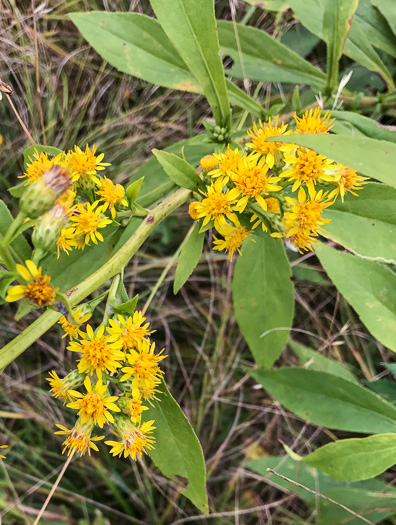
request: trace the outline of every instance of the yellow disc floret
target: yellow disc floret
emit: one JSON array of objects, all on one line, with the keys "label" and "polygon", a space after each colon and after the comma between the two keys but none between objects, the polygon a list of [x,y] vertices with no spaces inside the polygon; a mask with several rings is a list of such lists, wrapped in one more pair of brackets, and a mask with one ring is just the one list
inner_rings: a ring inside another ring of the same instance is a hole
[{"label": "yellow disc floret", "polygon": [[104,424],[109,422],[113,423],[114,419],[110,411],[120,412],[120,408],[115,403],[119,396],[106,396],[107,385],[102,383],[100,378],[94,386],[87,375],[83,383],[88,393],[84,394],[74,390],[69,390],[69,395],[78,399],[66,405],[70,408],[78,410],[78,414],[81,418],[82,425],[83,424],[92,422],[102,428]]},{"label": "yellow disc floret", "polygon": [[120,361],[124,361],[124,352],[121,350],[122,346],[122,341],[109,342],[109,336],[104,335],[104,326],[100,327],[95,335],[91,326],[87,324],[87,332],[84,339],[76,341],[72,341],[68,347],[69,350],[81,353],[82,357],[78,364],[78,368],[81,373],[87,372],[91,375],[95,372],[100,376],[102,371],[109,372],[115,372],[121,365]]},{"label": "yellow disc floret", "polygon": [[25,266],[18,264],[16,266],[17,270],[20,275],[27,283],[26,285],[20,285],[14,286],[9,289],[6,297],[6,301],[11,302],[19,300],[23,298],[28,300],[36,305],[40,307],[53,304],[55,300],[55,292],[58,291],[50,286],[51,277],[46,275],[41,276],[42,269],[37,267],[32,260],[25,261]]}]

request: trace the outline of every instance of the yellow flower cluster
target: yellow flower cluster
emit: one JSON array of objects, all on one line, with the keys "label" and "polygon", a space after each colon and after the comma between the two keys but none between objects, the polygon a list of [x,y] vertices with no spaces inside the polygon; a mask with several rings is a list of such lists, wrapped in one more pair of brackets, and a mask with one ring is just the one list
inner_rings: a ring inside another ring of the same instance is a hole
[{"label": "yellow flower cluster", "polygon": [[[118,439],[104,442],[110,447],[110,454],[135,458],[154,447],[154,420],[142,421],[142,412],[150,410],[150,406],[156,397],[163,373],[158,364],[166,357],[162,351],[155,353],[155,343],[150,341],[151,330],[148,323],[140,311],[136,311],[130,316],[116,315],[105,324],[101,325],[96,331],[88,324],[84,329],[81,325],[70,323],[64,316],[59,322],[65,331],[65,335],[70,337],[69,351],[78,353],[77,369],[73,370],[64,378],[60,378],[55,371],[50,372],[48,379],[53,396],[63,400],[69,408],[77,411],[78,418],[72,430],[60,424],[58,434],[66,435],[63,452],[71,453],[90,454],[91,449],[98,450],[96,442],[105,436],[91,437],[95,426],[101,429],[111,424],[113,433]],[[85,323],[91,316],[83,306],[74,313],[75,323]]]},{"label": "yellow flower cluster", "polygon": [[73,189],[68,191],[57,203],[54,208],[40,220],[45,224],[46,237],[48,246],[48,237],[56,235],[56,245],[59,258],[61,250],[67,253],[73,249],[82,249],[92,243],[96,244],[104,239],[100,231],[112,222],[116,215],[116,211],[128,207],[128,202],[125,197],[125,191],[123,185],[115,184],[105,176],[101,177],[98,172],[102,171],[111,164],[103,162],[104,153],[97,155],[95,145],[90,149],[88,144],[83,152],[77,145],[70,152],[63,152],[50,159],[47,153],[36,151],[33,156],[29,158],[26,171],[22,177],[26,179],[26,185],[38,181],[56,164],[69,170],[73,184]]},{"label": "yellow flower cluster", "polygon": [[[214,227],[223,238],[214,237],[214,249],[227,251],[230,260],[251,232],[259,225],[273,236],[288,239],[300,252],[311,249],[323,225],[330,221],[322,216],[323,210],[332,205],[340,194],[342,202],[347,191],[356,196],[367,180],[355,171],[309,149],[292,144],[294,134],[327,134],[332,127],[331,112],[321,113],[321,109],[306,111],[301,118],[295,115],[295,131],[283,123],[279,124],[279,117],[267,123],[260,122],[247,132],[250,139],[244,150],[228,148],[223,152],[205,156],[201,161],[201,165],[204,181],[207,187],[198,200],[190,203],[189,214],[195,221],[202,221],[202,228]],[[290,143],[278,142],[266,142],[267,137],[290,137]],[[293,192],[298,192],[295,199]]]}]

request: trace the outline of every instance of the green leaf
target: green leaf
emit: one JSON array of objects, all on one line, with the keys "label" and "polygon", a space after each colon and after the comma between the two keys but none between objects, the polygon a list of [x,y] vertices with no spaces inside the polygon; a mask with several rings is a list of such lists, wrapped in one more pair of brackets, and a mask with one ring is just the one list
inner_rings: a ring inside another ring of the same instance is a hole
[{"label": "green leaf", "polygon": [[396,245],[395,241],[396,221],[396,211],[395,207],[396,197],[396,189],[383,184],[369,183],[359,193],[359,197],[347,194],[343,204],[340,198],[324,212],[324,218],[332,220],[326,226],[326,231],[323,235],[346,247],[349,251],[365,257],[396,264]]},{"label": "green leaf", "polygon": [[[368,69],[377,72],[386,82],[389,88],[393,90],[394,86],[391,74],[374,49],[371,44],[377,45],[377,38],[368,40],[369,37],[373,37],[373,31],[367,31],[367,22],[363,23],[356,15],[353,19],[348,38],[345,44],[344,53],[348,56]],[[325,35],[323,32],[324,7],[323,3],[316,0],[289,0],[288,3],[295,15],[303,25],[320,38],[325,39]]]},{"label": "green leaf", "polygon": [[338,134],[346,134],[354,136],[358,135],[362,135],[372,139],[387,141],[396,143],[396,132],[391,131],[374,120],[354,112],[342,111],[333,111],[332,116],[336,119],[333,126],[332,131]]},{"label": "green leaf", "polygon": [[263,107],[251,97],[244,92],[244,91],[228,80],[226,80],[227,89],[231,102],[236,105],[257,116],[262,117],[264,113]]},{"label": "green leaf", "polygon": [[[20,259],[20,262],[23,262],[31,257],[31,249],[29,244],[26,240],[23,235],[19,235],[11,244],[11,247],[15,252]],[[12,215],[8,209],[4,201],[0,200],[0,235],[4,237],[14,219]]]},{"label": "green leaf", "polygon": [[316,525],[333,525],[338,524],[359,525],[363,523],[360,519],[352,517],[350,513],[336,505],[268,472],[266,468],[271,468],[278,473],[336,501],[350,509],[364,516],[368,516],[373,523],[378,523],[393,514],[392,508],[396,508],[396,489],[379,480],[369,480],[352,483],[338,481],[324,473],[302,462],[297,462],[286,456],[269,456],[251,460],[246,463],[246,467],[266,479],[271,486],[277,487],[284,491],[296,494],[306,502],[310,509],[317,514],[315,521]]},{"label": "green leaf", "polygon": [[197,222],[194,227],[191,233],[184,244],[179,257],[174,280],[174,295],[181,289],[192,273],[197,265],[202,254],[205,235],[203,233],[199,233],[200,227],[200,223]]},{"label": "green leaf", "polygon": [[324,0],[323,35],[324,39],[327,43],[327,86],[330,93],[337,84],[338,72],[338,64],[343,52],[346,40],[351,27],[352,19],[357,8],[358,4],[358,0]]},{"label": "green leaf", "polygon": [[[90,44],[103,58],[120,71],[155,84],[173,89],[197,93],[201,93],[202,89],[194,75],[190,71],[161,27],[157,20],[135,13],[119,13],[95,12],[87,13],[70,13],[70,17],[84,37]],[[259,104],[231,82],[227,80],[226,84],[231,102],[259,116],[263,113]]]},{"label": "green leaf", "polygon": [[199,92],[199,86],[157,21],[147,16],[134,13],[111,13],[94,11],[89,13],[72,13],[68,15],[84,37],[97,51],[103,58],[120,71],[165,87],[186,91]]},{"label": "green leaf", "polygon": [[214,0],[201,0],[197,2],[193,0],[172,0],[171,7],[168,0],[151,0],[151,4],[161,26],[191,72],[198,81],[210,105],[217,124],[222,125],[227,125],[230,110],[229,105],[222,62],[219,53],[219,46],[214,9]]},{"label": "green leaf", "polygon": [[288,343],[291,349],[305,366],[303,367],[306,369],[320,371],[328,373],[352,382],[358,384],[356,377],[349,371],[347,367],[331,359],[325,357],[317,351],[315,351],[291,339],[289,339]]},{"label": "green leaf", "polygon": [[153,434],[155,438],[155,448],[149,452],[150,457],[163,474],[169,478],[173,476],[182,476],[188,480],[190,484],[181,492],[185,497],[189,498],[198,509],[207,514],[209,509],[206,491],[206,474],[204,458],[200,444],[194,431],[181,409],[162,382],[158,389],[160,390],[159,401],[154,400],[151,409],[142,414],[145,421],[154,419],[156,429]]},{"label": "green leaf", "polygon": [[[392,187],[396,187],[396,178],[394,175],[394,167],[396,163],[396,144],[380,140],[344,135],[308,135],[293,135],[293,144],[297,144],[314,150],[327,157],[358,171],[363,174],[385,183]],[[290,141],[290,137],[278,137],[275,139],[267,139],[267,141],[287,142]]]},{"label": "green leaf", "polygon": [[130,300],[119,305],[115,307],[114,308],[115,311],[120,313],[131,314],[135,311],[139,297],[138,293]]},{"label": "green leaf", "polygon": [[315,249],[317,255],[328,275],[340,292],[356,311],[362,321],[373,335],[383,344],[392,350],[396,352],[396,341],[394,335],[396,331],[396,274],[382,264],[330,248],[320,242]]},{"label": "green leaf", "polygon": [[144,178],[145,177],[142,177],[137,180],[134,181],[129,184],[125,191],[125,193],[128,199],[129,204],[132,205],[137,198],[139,194]]},{"label": "green leaf", "polygon": [[265,371],[261,370],[249,370],[250,375],[259,383],[277,400],[289,410],[311,423],[333,429],[364,433],[375,433],[396,432],[396,407],[370,391],[350,381],[332,374],[308,369],[291,367]]},{"label": "green leaf", "polygon": [[309,55],[320,42],[320,38],[319,38],[304,27],[300,25],[293,27],[283,34],[281,38],[281,43],[299,55],[304,58]]},{"label": "green leaf", "polygon": [[190,164],[176,155],[155,149],[151,150],[171,180],[177,185],[192,191],[199,191],[199,189],[205,192],[205,186],[200,178]]},{"label": "green leaf", "polygon": [[372,0],[372,4],[379,10],[389,25],[389,26],[393,32],[396,38],[396,5],[393,1],[385,0]]},{"label": "green leaf", "polygon": [[396,382],[385,379],[378,379],[380,380],[365,381],[365,385],[369,388],[375,392],[380,395],[388,401],[392,403],[396,403]]},{"label": "green leaf", "polygon": [[369,42],[375,47],[381,49],[396,58],[396,40],[393,33],[389,27],[387,19],[383,17],[379,11],[374,6],[376,1],[368,0],[359,0],[359,4],[355,16],[353,23],[356,21],[360,24]]},{"label": "green leaf", "polygon": [[290,266],[281,240],[272,238],[268,235],[260,235],[255,236],[256,243],[250,242],[245,242],[242,249],[242,256],[237,259],[233,283],[233,300],[236,319],[258,366],[269,368],[274,363],[281,353],[286,343],[292,322],[294,310],[294,289],[290,277]]},{"label": "green leaf", "polygon": [[235,62],[232,69],[226,71],[228,75],[238,78],[248,78],[252,80],[265,81],[299,83],[311,85],[324,89],[325,85],[325,74],[305,60],[296,53],[263,31],[250,27],[225,21],[219,21],[218,25],[221,50],[222,54],[231,56]]},{"label": "green leaf", "polygon": [[279,11],[283,11],[289,7],[289,1],[287,0],[266,0],[264,3],[263,0],[245,0],[248,4],[255,5],[258,7],[261,7],[269,11],[273,11],[277,12]]},{"label": "green leaf", "polygon": [[396,460],[396,434],[386,433],[381,434],[364,438],[357,438],[341,440],[326,445],[318,449],[304,458],[303,461],[308,464],[323,471],[339,481],[358,481],[372,478],[380,474],[395,464]]}]

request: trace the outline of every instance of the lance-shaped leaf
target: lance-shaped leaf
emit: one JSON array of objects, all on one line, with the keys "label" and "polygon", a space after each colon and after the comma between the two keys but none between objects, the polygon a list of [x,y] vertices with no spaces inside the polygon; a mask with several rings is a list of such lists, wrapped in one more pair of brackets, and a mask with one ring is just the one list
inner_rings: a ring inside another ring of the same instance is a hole
[{"label": "lance-shaped leaf", "polygon": [[[374,49],[373,45],[379,48],[377,35],[374,35],[373,30],[367,30],[367,11],[369,12],[366,4],[365,15],[358,16],[354,16],[348,38],[345,44],[344,53],[348,56],[368,69],[376,72],[384,79],[390,89],[394,89],[394,83],[391,74]],[[327,36],[323,33],[324,4],[315,0],[288,0],[288,4],[292,9],[299,21],[313,33],[323,39]],[[359,4],[363,2],[367,4],[368,0],[360,0]],[[373,18],[371,18],[371,24],[375,23]],[[358,13],[363,13],[363,11],[358,11]],[[364,21],[361,20],[364,16]]]},{"label": "lance-shaped leaf", "polygon": [[346,40],[351,27],[352,18],[358,6],[358,0],[324,0],[323,35],[324,39],[327,43],[327,86],[330,91],[334,88],[337,82],[338,72],[338,64],[343,52]]},{"label": "lance-shaped leaf", "polygon": [[359,198],[351,194],[346,195],[344,204],[339,197],[335,203],[325,210],[323,217],[332,221],[325,226],[326,230],[323,235],[346,247],[349,251],[365,257],[396,264],[396,244],[395,240],[396,222],[396,189],[383,184],[369,183],[359,191]]},{"label": "lance-shaped leaf", "polygon": [[230,55],[234,61],[234,67],[226,72],[231,76],[238,78],[247,78],[259,81],[265,81],[299,83],[317,86],[321,88],[325,88],[325,77],[324,73],[287,47],[263,31],[240,24],[219,20],[218,25],[221,50],[224,55]]},{"label": "lance-shaped leaf", "polygon": [[345,366],[334,360],[327,358],[317,351],[316,351],[289,338],[288,345],[304,365],[304,368],[311,370],[315,370],[325,372],[337,376],[354,383],[359,383],[352,372]]},{"label": "lance-shaped leaf", "polygon": [[198,263],[202,253],[205,234],[200,232],[200,223],[197,222],[194,227],[189,236],[185,241],[179,257],[174,280],[174,293],[176,294],[183,286],[194,270]]},{"label": "lance-shaped leaf", "polygon": [[246,467],[264,477],[272,485],[290,493],[296,494],[306,502],[311,509],[317,513],[316,525],[340,525],[344,523],[350,525],[362,525],[362,521],[358,518],[354,518],[348,511],[275,475],[267,472],[267,468],[271,468],[278,473],[303,485],[314,491],[330,498],[363,516],[369,516],[370,522],[379,523],[393,514],[392,509],[396,507],[396,489],[381,480],[370,480],[353,483],[341,482],[303,462],[298,462],[287,456],[266,456],[247,461]]},{"label": "lance-shaped leaf", "polygon": [[190,71],[198,81],[210,105],[217,124],[222,125],[227,125],[230,111],[222,62],[219,53],[219,46],[214,9],[214,0],[170,0],[151,0],[151,4],[158,19],[163,29]]},{"label": "lance-shaped leaf", "polygon": [[[364,175],[371,177],[396,188],[396,179],[394,169],[396,162],[396,144],[379,140],[346,135],[293,135],[292,143],[310,148],[327,157],[358,171]],[[270,142],[290,142],[290,136],[273,138],[265,139]]]},{"label": "lance-shaped leaf", "polygon": [[365,433],[375,433],[396,432],[396,407],[372,392],[350,381],[329,373],[301,368],[289,367],[270,370],[249,370],[250,375],[268,391],[270,395],[291,411],[306,420],[318,425],[334,429]]},{"label": "lance-shaped leaf", "polygon": [[358,135],[365,136],[372,139],[387,141],[396,143],[396,132],[391,130],[372,119],[354,112],[348,111],[333,111],[332,115],[335,119],[332,130],[334,133],[341,134],[348,134],[354,136]]},{"label": "lance-shaped leaf", "polygon": [[[19,235],[11,244],[11,247],[15,252],[20,259],[19,261],[21,263],[30,258],[32,250],[23,235]],[[4,202],[0,199],[0,237],[5,236],[14,219],[11,213]]]},{"label": "lance-shaped leaf", "polygon": [[171,180],[180,187],[183,187],[192,191],[199,191],[199,189],[205,192],[205,187],[202,181],[190,164],[183,159],[174,154],[154,149],[152,151],[155,156]]},{"label": "lance-shaped leaf", "polygon": [[388,23],[393,32],[396,38],[396,6],[395,2],[387,0],[372,0],[372,4],[379,10],[384,17]]},{"label": "lance-shaped leaf", "polygon": [[149,411],[143,412],[144,421],[154,419],[156,428],[154,432],[155,446],[154,450],[149,451],[150,457],[163,474],[169,478],[173,476],[183,476],[188,482],[187,487],[182,490],[182,494],[191,500],[194,505],[204,513],[208,514],[208,501],[206,491],[206,472],[204,459],[201,447],[197,437],[189,422],[179,406],[162,382],[159,388],[158,400],[153,400],[153,405]]},{"label": "lance-shaped leaf", "polygon": [[[120,71],[154,84],[177,90],[199,93],[203,92],[199,82],[189,70],[157,20],[137,13],[114,13],[93,11],[88,13],[70,13],[70,17],[81,33],[94,49],[108,62]],[[226,83],[231,102],[257,115],[262,115],[262,109],[259,104],[227,79]]]},{"label": "lance-shaped leaf", "polygon": [[356,311],[361,320],[375,337],[383,344],[392,350],[396,352],[396,273],[379,262],[369,260],[330,248],[323,243],[319,243],[315,249],[317,255],[328,275],[340,292]]},{"label": "lance-shaped leaf", "polygon": [[303,458],[304,462],[328,474],[337,480],[353,482],[372,478],[380,474],[392,466],[396,463],[396,433],[385,433],[364,438],[357,438],[341,440],[323,446],[307,456]]},{"label": "lance-shaped leaf", "polygon": [[255,236],[256,243],[245,241],[242,251],[242,255],[237,260],[233,284],[233,300],[236,319],[258,366],[269,368],[280,355],[286,343],[292,322],[294,310],[294,289],[290,277],[291,273],[289,263],[282,242],[278,239],[273,239],[267,234]]}]

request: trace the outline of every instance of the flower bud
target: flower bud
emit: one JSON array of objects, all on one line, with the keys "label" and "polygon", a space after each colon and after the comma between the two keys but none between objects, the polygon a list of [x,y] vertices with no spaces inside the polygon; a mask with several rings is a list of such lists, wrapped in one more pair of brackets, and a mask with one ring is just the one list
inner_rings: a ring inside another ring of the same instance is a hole
[{"label": "flower bud", "polygon": [[57,241],[62,230],[68,221],[70,209],[65,206],[58,201],[52,209],[41,217],[33,232],[32,239],[33,245],[45,252],[51,252],[56,250]]},{"label": "flower bud", "polygon": [[213,155],[206,155],[201,159],[200,164],[202,168],[203,174],[206,174],[213,170],[217,168],[219,164],[219,160]]},{"label": "flower bud", "polygon": [[32,219],[36,219],[51,209],[54,205],[56,201],[65,191],[71,187],[72,181],[69,170],[59,165],[55,164],[42,178],[28,186],[20,200],[20,209],[22,213]]}]

